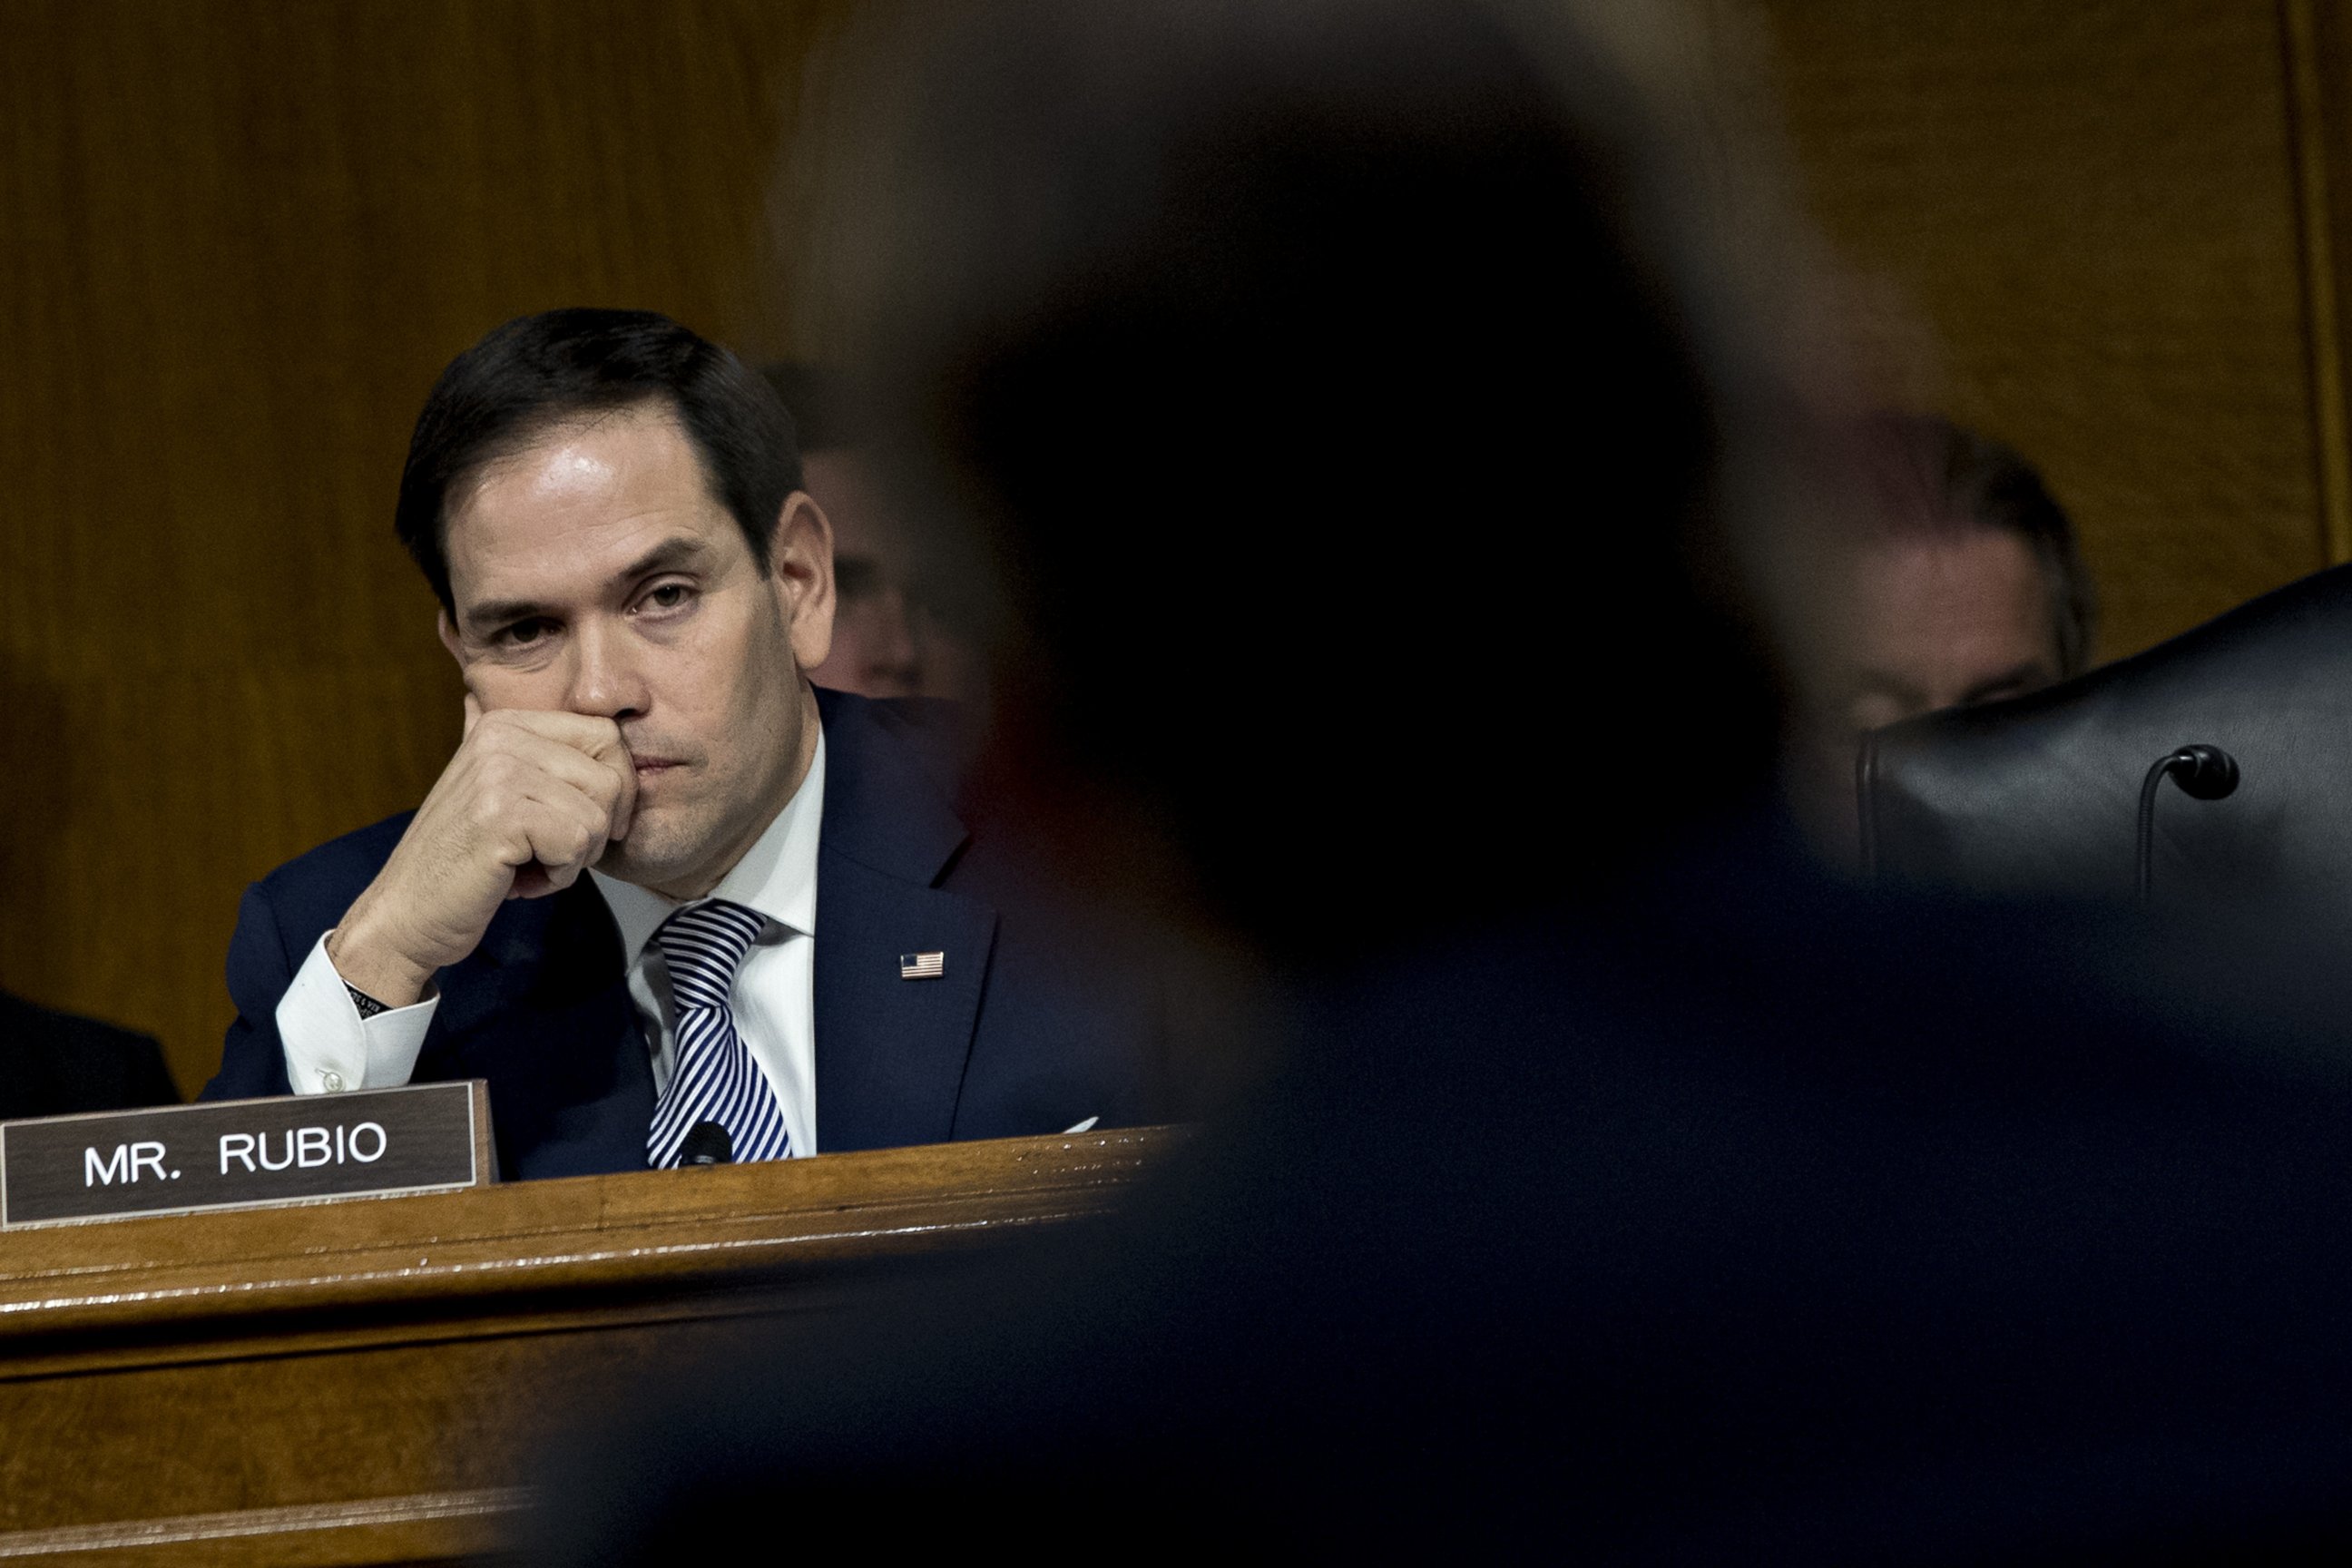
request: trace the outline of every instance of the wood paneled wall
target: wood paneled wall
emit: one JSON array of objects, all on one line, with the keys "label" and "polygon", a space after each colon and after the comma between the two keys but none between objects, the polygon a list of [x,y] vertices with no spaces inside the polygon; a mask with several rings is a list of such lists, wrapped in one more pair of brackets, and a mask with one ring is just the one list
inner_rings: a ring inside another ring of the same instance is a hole
[{"label": "wood paneled wall", "polygon": [[[431,633],[431,600],[389,536],[390,509],[408,425],[436,368],[488,326],[521,311],[576,301],[656,306],[718,336],[773,349],[789,317],[761,261],[764,197],[803,61],[849,9],[837,0],[0,0],[0,560],[9,568],[0,646],[0,985],[159,1033],[187,1090],[210,1074],[228,1011],[219,965],[243,885],[295,852],[415,801],[457,735],[457,683]],[[1944,407],[2020,444],[2078,517],[2108,602],[2106,651],[2127,652],[2324,563],[2329,460],[2342,472],[2342,415],[2326,407],[2336,258],[2352,254],[2326,149],[2344,149],[2342,16],[2330,0],[1727,0],[1768,36],[1800,169],[1818,218],[1860,276],[1888,395]]]},{"label": "wood paneled wall", "polygon": [[650,306],[738,341],[766,330],[760,257],[770,170],[803,59],[845,7],[794,0],[0,0],[0,560],[7,590],[0,631],[0,985],[158,1033],[187,1092],[211,1074],[229,1013],[220,967],[242,887],[302,848],[416,802],[458,733],[457,683],[432,633],[432,598],[390,535],[392,505],[410,422],[439,366],[492,323],[568,302]]},{"label": "wood paneled wall", "polygon": [[1765,22],[1788,124],[1815,216],[1860,278],[1864,321],[1889,398],[1942,409],[2011,441],[2040,465],[2078,522],[2107,605],[2101,652],[2127,654],[2327,563],[2341,480],[2323,488],[2323,465],[2342,462],[2342,411],[2321,396],[2335,280],[2326,242],[2341,213],[2305,228],[2306,194],[2327,160],[2317,103],[2341,104],[2351,83],[2315,46],[2339,20],[2329,0],[1746,0]]}]

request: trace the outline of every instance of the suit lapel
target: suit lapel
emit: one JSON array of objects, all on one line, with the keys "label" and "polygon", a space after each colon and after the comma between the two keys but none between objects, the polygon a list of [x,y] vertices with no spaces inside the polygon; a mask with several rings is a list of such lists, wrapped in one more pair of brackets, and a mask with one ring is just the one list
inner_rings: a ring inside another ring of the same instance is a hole
[{"label": "suit lapel", "polygon": [[[995,930],[995,912],[971,900],[891,879],[845,857],[820,851],[820,920],[814,975],[819,1151],[833,1152],[944,1142],[950,1139]],[[902,980],[900,955],[933,952],[947,955],[940,979]]]},{"label": "suit lapel", "polygon": [[[820,691],[828,756],[819,864],[817,931],[813,965],[817,1095],[817,1147],[831,1152],[948,1141],[950,1136],[996,932],[996,912],[985,904],[937,887],[966,843],[965,828],[910,741],[889,726],[884,710],[857,699]],[[900,956],[920,952],[944,953],[943,973],[936,979],[902,979]]]}]

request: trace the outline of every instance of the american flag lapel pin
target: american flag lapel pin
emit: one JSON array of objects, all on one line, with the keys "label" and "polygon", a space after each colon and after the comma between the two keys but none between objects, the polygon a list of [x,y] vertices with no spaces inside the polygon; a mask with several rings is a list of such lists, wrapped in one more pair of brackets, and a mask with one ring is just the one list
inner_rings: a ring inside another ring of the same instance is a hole
[{"label": "american flag lapel pin", "polygon": [[944,952],[902,953],[899,958],[899,973],[901,980],[912,980],[941,978],[944,972]]}]

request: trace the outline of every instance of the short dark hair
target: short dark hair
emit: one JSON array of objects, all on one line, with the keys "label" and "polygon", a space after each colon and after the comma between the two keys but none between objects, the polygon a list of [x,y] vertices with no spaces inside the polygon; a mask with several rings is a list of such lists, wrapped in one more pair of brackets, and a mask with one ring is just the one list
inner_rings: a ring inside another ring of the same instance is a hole
[{"label": "short dark hair", "polygon": [[418,416],[403,472],[395,516],[395,532],[429,581],[444,609],[455,615],[446,550],[446,499],[452,488],[551,426],[571,418],[658,401],[674,411],[695,449],[712,493],[736,520],[756,562],[766,570],[772,531],[787,499],[802,487],[802,468],[792,416],[764,379],[730,353],[660,313],[571,307],[518,318],[493,330],[448,363]]},{"label": "short dark hair", "polygon": [[1864,427],[1868,460],[1886,521],[1894,531],[1958,528],[2012,532],[2031,549],[2046,586],[2061,679],[2079,674],[2090,664],[2098,611],[2095,585],[2080,552],[2073,522],[2051,494],[2039,472],[2013,447],[1939,416],[1888,413],[1871,417]]}]

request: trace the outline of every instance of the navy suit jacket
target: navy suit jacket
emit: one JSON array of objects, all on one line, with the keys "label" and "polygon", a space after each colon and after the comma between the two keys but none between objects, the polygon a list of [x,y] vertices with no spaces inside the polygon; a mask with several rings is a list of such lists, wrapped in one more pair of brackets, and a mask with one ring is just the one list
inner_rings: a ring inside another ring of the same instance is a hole
[{"label": "navy suit jacket", "polygon": [[[813,959],[818,1143],[821,1152],[1061,1131],[1092,1116],[1111,1126],[1160,1115],[1161,1063],[1156,1001],[1147,982],[1091,973],[1084,952],[1009,906],[1020,879],[998,874],[953,805],[952,739],[944,704],[876,701],[819,689],[828,757],[819,855],[819,930]],[[655,1096],[646,1042],[628,992],[618,928],[590,878],[564,891],[504,906],[472,955],[438,972],[441,1000],[418,1060],[415,1081],[487,1079],[503,1174],[529,1179],[642,1168]],[[205,1100],[291,1093],[274,1013],[301,963],[383,866],[413,814],[404,814],[314,848],[247,889],[229,952],[226,976],[238,1013]],[[941,979],[902,980],[898,955],[935,950],[947,955]]]}]

